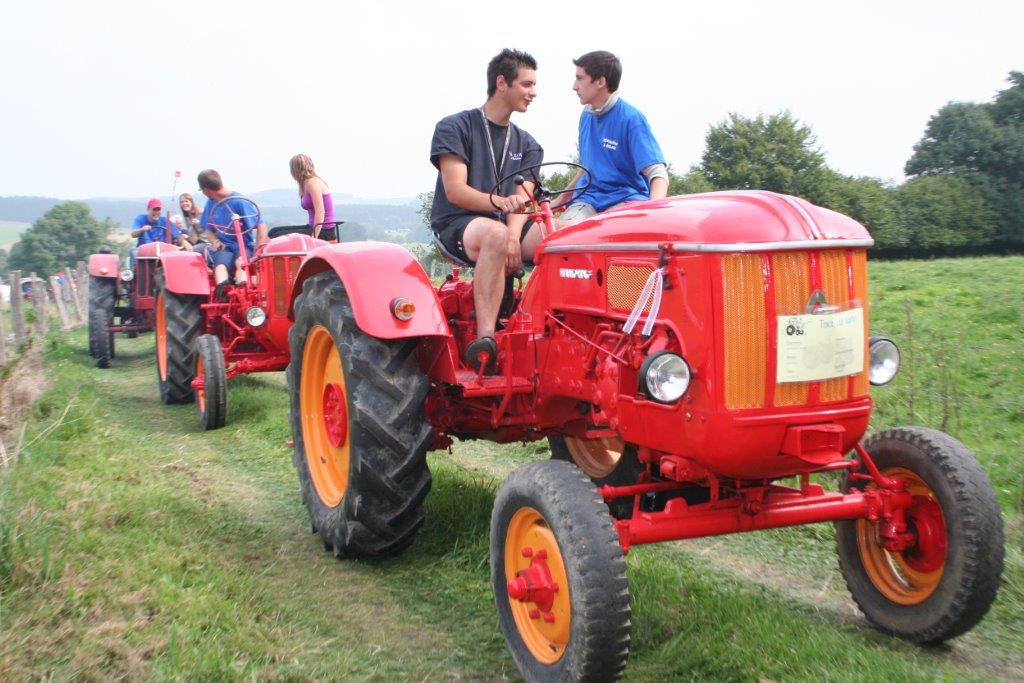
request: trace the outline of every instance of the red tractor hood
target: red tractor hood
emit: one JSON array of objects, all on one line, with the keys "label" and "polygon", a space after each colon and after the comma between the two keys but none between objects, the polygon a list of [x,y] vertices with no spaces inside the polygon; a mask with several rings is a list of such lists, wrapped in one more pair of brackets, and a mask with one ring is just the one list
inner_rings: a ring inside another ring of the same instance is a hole
[{"label": "red tractor hood", "polygon": [[[687,251],[726,251],[764,248],[785,249],[790,242],[793,248],[812,246],[870,246],[871,238],[867,230],[853,219],[795,197],[763,191],[728,191],[673,197],[660,200],[628,203],[621,208],[603,213],[569,228],[557,231],[544,240],[545,251],[558,251],[562,248],[607,244],[628,248],[628,244],[673,243]],[[828,244],[838,240],[844,244]]]}]

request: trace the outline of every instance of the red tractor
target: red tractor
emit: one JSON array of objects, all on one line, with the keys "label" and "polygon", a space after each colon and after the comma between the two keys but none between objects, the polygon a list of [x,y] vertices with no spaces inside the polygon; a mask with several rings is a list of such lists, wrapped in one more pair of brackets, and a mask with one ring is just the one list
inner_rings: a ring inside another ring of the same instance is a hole
[{"label": "red tractor", "polygon": [[115,352],[114,334],[119,332],[124,333],[131,338],[153,329],[154,319],[154,274],[158,260],[162,254],[179,250],[177,246],[162,241],[141,245],[136,252],[134,262],[130,267],[121,269],[118,255],[108,251],[90,255],[88,261],[89,283],[89,353],[95,358],[99,368],[108,368]]},{"label": "red tractor", "polygon": [[[448,445],[453,437],[509,442],[549,439],[553,458],[517,468],[498,490],[491,520],[491,575],[501,627],[517,666],[527,680],[615,679],[623,672],[629,648],[630,602],[624,554],[639,544],[821,522],[835,522],[840,567],[854,598],[871,624],[917,643],[938,643],[971,629],[990,608],[1002,574],[1002,519],[989,478],[966,446],[936,430],[912,427],[885,430],[864,439],[872,409],[869,385],[890,381],[900,361],[892,341],[868,336],[867,231],[852,219],[793,197],[758,191],[708,193],[632,204],[554,232],[547,192],[538,188],[536,220],[548,228],[529,280],[513,289],[499,317],[497,374],[475,371],[461,359],[475,332],[472,285],[456,272],[436,290],[408,251],[390,244],[358,243],[320,247],[306,255],[295,276],[288,373],[295,465],[315,533],[338,556],[377,557],[408,547],[424,520],[423,503],[431,484],[425,453]],[[841,472],[838,490],[828,490],[811,475]]]},{"label": "red tractor", "polygon": [[[247,275],[245,284],[228,288],[222,300],[217,298],[213,275],[199,252],[164,253],[160,258],[155,322],[158,383],[161,399],[167,404],[196,402],[200,423],[204,429],[217,429],[225,424],[227,412],[227,380],[241,374],[284,370],[289,363],[288,334],[291,322],[288,318],[292,285],[303,257],[314,248],[327,246],[329,242],[309,236],[310,226],[282,226],[270,230],[268,242],[256,249],[251,262],[242,249],[238,265]],[[251,199],[235,195],[216,204],[209,215],[216,216],[220,204],[230,201],[235,208],[245,211],[245,215],[232,214],[230,225],[209,225],[218,234],[232,234],[240,245],[249,225],[254,226],[260,222],[260,209]],[[341,221],[323,225],[323,235],[332,239]]]}]

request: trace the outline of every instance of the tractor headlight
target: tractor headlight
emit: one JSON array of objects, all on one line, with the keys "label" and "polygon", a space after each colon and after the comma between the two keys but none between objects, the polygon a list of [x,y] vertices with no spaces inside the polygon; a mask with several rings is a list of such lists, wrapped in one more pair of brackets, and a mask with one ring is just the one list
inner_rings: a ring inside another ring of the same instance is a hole
[{"label": "tractor headlight", "polygon": [[691,378],[690,368],[684,359],[678,355],[669,351],[662,351],[649,356],[640,367],[640,380],[641,388],[646,395],[653,400],[663,403],[672,403],[679,400],[684,394],[688,388]]},{"label": "tractor headlight", "polygon": [[252,306],[246,310],[245,315],[246,322],[253,327],[258,327],[265,323],[267,318],[266,312],[261,308],[257,306]]},{"label": "tractor headlight", "polygon": [[879,386],[889,383],[897,374],[900,364],[900,352],[895,343],[884,337],[877,336],[869,338],[869,380],[872,385]]},{"label": "tractor headlight", "polygon": [[134,277],[134,272],[130,269],[125,269],[120,271],[120,277],[121,281],[126,282],[131,282]]}]

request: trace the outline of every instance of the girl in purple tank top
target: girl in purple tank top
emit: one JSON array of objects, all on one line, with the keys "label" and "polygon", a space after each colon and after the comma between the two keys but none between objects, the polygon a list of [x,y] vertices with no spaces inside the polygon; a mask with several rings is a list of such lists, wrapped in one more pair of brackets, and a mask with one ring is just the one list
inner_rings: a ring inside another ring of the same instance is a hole
[{"label": "girl in purple tank top", "polygon": [[290,159],[290,171],[292,176],[298,184],[301,207],[308,211],[310,225],[313,229],[313,236],[318,237],[323,227],[336,232],[336,226],[330,224],[335,220],[333,203],[329,189],[325,181],[316,174],[312,160],[307,155],[297,154]]}]

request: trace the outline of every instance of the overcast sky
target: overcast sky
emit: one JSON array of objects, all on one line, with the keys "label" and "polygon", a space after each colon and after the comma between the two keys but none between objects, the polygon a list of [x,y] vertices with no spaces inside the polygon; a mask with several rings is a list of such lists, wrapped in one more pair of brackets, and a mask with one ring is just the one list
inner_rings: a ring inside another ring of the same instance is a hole
[{"label": "overcast sky", "polygon": [[645,112],[668,161],[679,171],[699,162],[707,129],[733,111],[748,116],[787,109],[814,130],[830,165],[841,173],[902,181],[902,168],[932,115],[948,101],[988,101],[1001,89],[1010,70],[1024,70],[1024,3],[1019,0],[806,2],[491,2],[225,2],[203,1],[57,2],[7,2],[0,23],[0,194],[69,197],[169,195],[176,168],[184,172],[178,191],[193,191],[198,170],[217,167],[230,188],[244,192],[291,186],[287,160],[298,151],[309,154],[334,191],[365,197],[411,196],[434,188],[435,173],[427,158],[434,123],[445,115],[483,104],[486,62],[504,46],[527,50],[538,59],[538,96],[528,112],[513,119],[542,143],[548,160],[565,160],[574,151],[579,104],[572,90],[573,57],[597,48],[616,52],[625,66],[620,94]]}]

